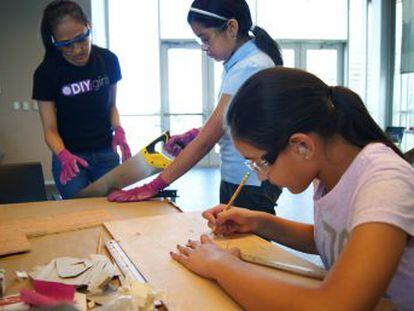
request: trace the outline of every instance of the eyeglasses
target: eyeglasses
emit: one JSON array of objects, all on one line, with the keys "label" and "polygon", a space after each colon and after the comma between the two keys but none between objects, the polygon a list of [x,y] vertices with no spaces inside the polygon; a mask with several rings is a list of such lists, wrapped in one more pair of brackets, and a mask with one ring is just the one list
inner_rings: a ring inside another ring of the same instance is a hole
[{"label": "eyeglasses", "polygon": [[52,39],[53,45],[57,48],[61,48],[65,50],[66,51],[73,51],[74,47],[76,43],[86,44],[88,42],[91,32],[89,28],[87,28],[87,29],[84,33],[69,40],[59,41],[55,41],[54,37],[52,35]]},{"label": "eyeglasses", "polygon": [[215,28],[213,28],[213,32],[212,33],[207,40],[196,36],[195,39],[196,42],[204,49],[208,49],[211,45],[213,40],[223,31],[227,28],[228,24],[227,20],[222,26]]},{"label": "eyeglasses", "polygon": [[263,159],[262,159],[258,161],[248,160],[245,161],[245,165],[251,170],[257,173],[266,175],[271,165],[267,160]]}]

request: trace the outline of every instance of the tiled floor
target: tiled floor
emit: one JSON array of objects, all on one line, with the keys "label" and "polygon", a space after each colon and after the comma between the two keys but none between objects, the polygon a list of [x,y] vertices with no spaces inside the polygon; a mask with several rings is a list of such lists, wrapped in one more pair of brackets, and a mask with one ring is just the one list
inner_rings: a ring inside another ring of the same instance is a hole
[{"label": "tiled floor", "polygon": [[[190,171],[172,184],[169,189],[177,189],[179,197],[177,198],[176,203],[183,211],[191,211],[204,210],[219,203],[219,195],[220,173],[218,168],[197,168]],[[309,223],[313,223],[313,206],[312,201],[313,189],[311,187],[303,193],[296,195],[291,194],[288,190],[284,190],[278,201],[278,205],[276,209],[277,215],[294,221]],[[320,256],[305,254],[286,248],[284,248],[315,263],[321,265]]]}]

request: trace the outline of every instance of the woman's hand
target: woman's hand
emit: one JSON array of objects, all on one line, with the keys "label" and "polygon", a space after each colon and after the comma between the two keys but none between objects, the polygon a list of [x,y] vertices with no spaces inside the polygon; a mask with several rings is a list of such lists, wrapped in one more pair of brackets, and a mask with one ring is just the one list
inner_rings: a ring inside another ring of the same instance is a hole
[{"label": "woman's hand", "polygon": [[138,187],[128,190],[115,190],[108,195],[108,200],[114,202],[135,202],[148,200],[157,195],[159,191],[160,191],[169,186],[159,174],[155,179],[148,183],[142,186]]},{"label": "woman's hand", "polygon": [[225,205],[221,204],[214,207],[203,212],[203,217],[208,220],[208,226],[213,229],[214,233],[225,235],[230,235],[236,233],[243,233],[254,232],[257,227],[258,217],[258,213],[244,208],[232,207],[224,211]]},{"label": "woman's hand", "polygon": [[126,140],[125,132],[121,126],[116,126],[118,127],[115,127],[113,136],[112,141],[112,148],[115,153],[117,153],[117,146],[119,146],[121,151],[122,159],[122,163],[126,161],[130,158],[131,158],[131,152],[128,144]]},{"label": "woman's hand", "polygon": [[88,167],[88,162],[85,160],[73,154],[66,149],[64,149],[57,154],[57,158],[61,165],[60,182],[64,186],[80,172],[79,165],[85,168]]},{"label": "woman's hand", "polygon": [[240,250],[236,248],[226,250],[219,247],[206,235],[201,235],[200,241],[189,240],[186,246],[177,245],[178,252],[170,252],[171,257],[191,271],[203,277],[211,279],[215,279],[214,271],[218,264],[231,264],[235,260],[239,260],[240,254]]}]

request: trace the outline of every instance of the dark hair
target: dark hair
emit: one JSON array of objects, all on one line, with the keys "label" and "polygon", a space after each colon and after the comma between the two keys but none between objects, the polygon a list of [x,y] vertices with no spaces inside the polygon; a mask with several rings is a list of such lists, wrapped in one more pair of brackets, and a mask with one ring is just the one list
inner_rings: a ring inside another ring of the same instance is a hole
[{"label": "dark hair", "polygon": [[50,2],[44,10],[42,19],[41,24],[41,35],[43,44],[46,52],[44,58],[55,55],[60,52],[54,47],[52,40],[53,32],[56,27],[60,24],[63,18],[70,16],[81,23],[85,24],[87,26],[91,25],[88,16],[84,12],[81,6],[74,1],[66,0],[55,0]]},{"label": "dark hair", "polygon": [[[249,32],[252,27],[252,20],[250,10],[245,0],[195,0],[190,7],[201,9],[224,17],[230,19],[232,18],[236,19],[239,25],[239,30],[238,34],[239,38],[249,38]],[[282,57],[278,43],[270,37],[270,35],[263,29],[261,27],[255,26],[252,31],[255,37],[255,42],[258,48],[268,55],[273,61],[275,65],[283,65]],[[217,18],[204,15],[190,10],[187,17],[187,22],[190,24],[194,22],[199,23],[208,28],[223,28],[227,22]]]},{"label": "dark hair", "polygon": [[236,138],[268,153],[264,158],[272,164],[280,151],[286,148],[289,142],[289,138],[295,133],[307,133],[314,132],[326,139],[339,135],[352,144],[362,148],[372,142],[381,142],[392,148],[399,155],[404,158],[403,154],[394,144],[372,118],[359,96],[348,88],[338,86],[329,87],[314,75],[301,70],[282,67],[275,67],[259,72],[248,79],[233,98],[226,115],[226,120],[231,129],[231,134]]}]

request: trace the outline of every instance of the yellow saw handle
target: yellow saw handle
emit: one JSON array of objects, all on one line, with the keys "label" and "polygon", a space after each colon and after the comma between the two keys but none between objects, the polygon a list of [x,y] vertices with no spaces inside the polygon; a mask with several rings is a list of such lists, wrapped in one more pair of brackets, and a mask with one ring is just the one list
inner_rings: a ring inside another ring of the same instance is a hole
[{"label": "yellow saw handle", "polygon": [[172,160],[167,157],[163,154],[155,150],[155,145],[160,142],[166,143],[170,139],[170,135],[169,131],[166,131],[160,136],[148,145],[145,147],[141,149],[140,153],[146,162],[151,166],[155,168],[164,169],[172,163]]}]

